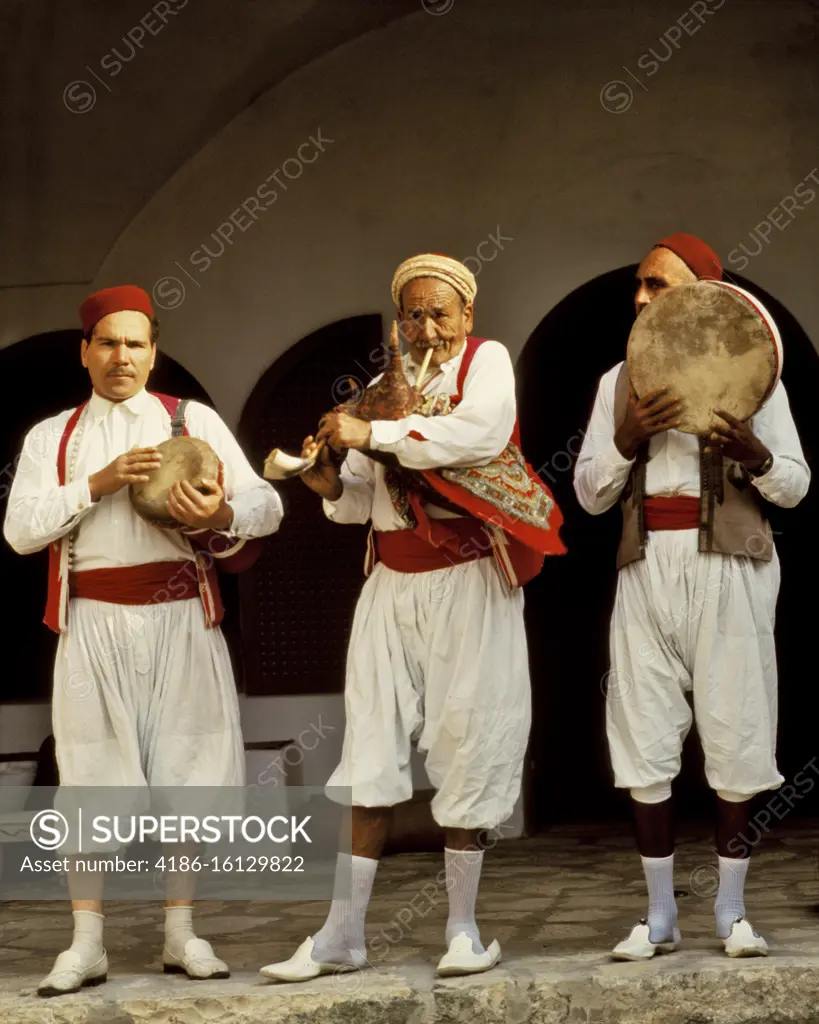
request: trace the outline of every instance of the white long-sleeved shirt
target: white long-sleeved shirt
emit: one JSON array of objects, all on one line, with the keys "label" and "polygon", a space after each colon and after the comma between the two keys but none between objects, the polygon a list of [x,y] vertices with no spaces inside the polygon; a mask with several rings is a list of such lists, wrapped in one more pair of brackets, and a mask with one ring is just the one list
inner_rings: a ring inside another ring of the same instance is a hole
[{"label": "white long-sleeved shirt", "polygon": [[[170,437],[170,418],[159,400],[143,390],[122,403],[111,403],[94,392],[74,433],[82,429],[73,476],[62,488],[58,481],[57,458],[59,444],[73,409],[36,424],[25,438],[8,501],[3,533],[9,543],[20,555],[36,552],[78,527],[73,547],[73,568],[78,571],[161,561],[185,560],[191,556],[191,545],[184,535],[151,526],[137,515],[130,502],[127,486],[92,503],[88,478],[132,448],[155,446]],[[276,532],[283,516],[282,502],[272,486],[256,474],[231,433],[216,412],[193,400],[186,408],[185,419],[189,434],[209,442],[224,465],[224,493],[235,513],[229,536],[248,539]]]},{"label": "white long-sleeved shirt", "polygon": [[[373,450],[392,453],[403,466],[416,470],[485,465],[501,454],[510,439],[516,418],[515,380],[511,359],[505,346],[496,341],[485,341],[477,350],[465,378],[462,399],[449,414],[429,417],[416,414],[394,421],[372,421],[371,426],[371,446]],[[365,523],[371,520],[377,531],[401,530],[407,526],[395,510],[384,480],[384,466],[351,449],[341,469],[343,492],[337,502],[324,501],[325,514],[333,521],[341,523]],[[423,388],[424,396],[456,394],[458,374],[465,348],[458,355],[444,363]],[[418,367],[408,354],[402,359],[408,380],[415,383]],[[446,518],[454,514],[427,504],[427,513],[433,518]],[[413,431],[423,436],[423,441],[409,435]]]},{"label": "white long-sleeved shirt", "polygon": [[[590,514],[600,514],[614,505],[625,485],[634,462],[622,456],[614,443],[614,403],[616,382],[622,362],[605,373],[600,381],[593,409],[575,469],[574,486],[579,503]],[[810,470],[805,459],[784,386],[780,380],[765,405],[750,421],[751,430],[773,454],[773,464],[766,474],[752,479],[754,485],[767,500],[783,507],[794,507],[806,495],[810,481]],[[646,467],[646,496],[700,496],[699,442],[695,435],[670,430],[653,436],[649,442],[649,460]]]}]

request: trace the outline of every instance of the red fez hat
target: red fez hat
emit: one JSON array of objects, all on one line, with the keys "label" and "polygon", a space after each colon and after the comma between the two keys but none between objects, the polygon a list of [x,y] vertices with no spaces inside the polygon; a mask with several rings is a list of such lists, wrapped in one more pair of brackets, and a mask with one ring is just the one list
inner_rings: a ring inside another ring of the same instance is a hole
[{"label": "red fez hat", "polygon": [[664,247],[675,253],[692,271],[701,280],[721,280],[723,273],[722,266],[715,252],[703,241],[695,236],[682,233],[678,233],[668,236],[656,244],[653,248]]},{"label": "red fez hat", "polygon": [[97,291],[88,297],[78,309],[84,337],[89,338],[94,327],[104,316],[121,311],[130,310],[141,312],[152,321],[155,316],[149,295],[142,289],[133,285],[123,285]]}]

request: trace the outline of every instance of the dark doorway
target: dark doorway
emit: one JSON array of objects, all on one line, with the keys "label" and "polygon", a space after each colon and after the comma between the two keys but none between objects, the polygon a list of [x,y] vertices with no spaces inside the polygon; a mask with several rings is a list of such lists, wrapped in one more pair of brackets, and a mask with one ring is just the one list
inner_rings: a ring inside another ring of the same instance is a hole
[{"label": "dark doorway", "polygon": [[[240,579],[247,694],[309,694],[342,692],[346,651],[355,603],[361,588],[368,526],[331,524],[324,515],[321,500],[296,478],[276,485],[286,509],[281,535],[271,539],[258,563]],[[239,441],[257,468],[275,446],[293,454],[299,453],[305,436],[315,433],[320,417],[350,396],[348,377],[365,386],[382,368],[382,323],[380,315],[364,315],[329,324],[298,342],[266,370],[246,402],[239,426]]]},{"label": "dark doorway", "polygon": [[[7,387],[0,415],[0,465],[4,466],[0,490],[0,516],[5,517],[6,503],[17,459],[26,433],[36,423],[84,401],[90,393],[89,377],[79,360],[81,331],[67,330],[30,337],[0,351],[0,377]],[[20,557],[4,541],[0,546],[0,576],[5,596],[3,616],[3,659],[0,701],[34,701],[50,699],[53,660],[57,637],[42,623],[45,606],[48,552]],[[160,350],[149,388],[183,398],[192,398],[212,406],[210,398],[194,377],[172,358]],[[234,660],[238,662],[238,590],[235,582],[226,577],[223,591],[228,612],[225,625]]]},{"label": "dark doorway", "polygon": [[[600,276],[570,294],[543,319],[527,342],[517,365],[522,439],[527,458],[551,488],[565,515],[564,537],[570,553],[547,562],[543,574],[526,587],[526,611],[534,694],[534,714],[526,818],[531,831],[558,822],[597,821],[629,817],[628,796],[613,789],[604,731],[604,681],[608,667],[608,625],[615,587],[615,556],[621,517],[617,509],[593,518],[577,504],[571,477],[601,375],[623,358],[634,317],[632,301],[635,265]],[[769,509],[783,570],[777,617],[780,680],[779,769],[788,780],[818,754],[814,723],[819,707],[812,667],[812,591],[819,568],[819,553],[810,533],[819,511],[819,490],[815,481],[806,498],[796,509]],[[812,415],[819,382],[819,356],[799,324],[779,302],[744,278],[731,279],[759,297],[778,322],[785,351],[783,378],[808,462],[815,467],[814,453],[819,449],[819,430]],[[713,798],[706,785],[698,742],[692,729],[684,755],[683,773],[675,786],[675,801],[683,817],[710,817]],[[805,798],[793,813],[815,813],[814,801]]]}]

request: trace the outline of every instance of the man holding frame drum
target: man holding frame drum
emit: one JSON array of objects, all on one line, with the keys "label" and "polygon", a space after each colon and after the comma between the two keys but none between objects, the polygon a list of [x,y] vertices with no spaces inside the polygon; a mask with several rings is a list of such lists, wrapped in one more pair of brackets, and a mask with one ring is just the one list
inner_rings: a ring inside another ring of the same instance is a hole
[{"label": "man holding frame drum", "polygon": [[747,823],[751,798],[784,782],[776,766],[777,672],[773,631],[780,567],[761,499],[793,508],[807,493],[810,477],[781,377],[782,345],[770,315],[748,293],[722,281],[722,266],[713,250],[693,235],[675,234],[655,245],[637,268],[636,317],[626,359],[602,376],[575,472],[574,487],[583,509],[596,516],[620,501],[624,527],[617,558],[618,582],[610,633],[611,670],[606,711],[608,741],[617,788],[629,789],[634,806],[636,837],[649,892],[648,914],[613,951],[614,959],[639,961],[674,949],[680,940],[673,882],[674,834],[670,785],[680,770],[682,744],[695,718],[702,743],[708,784],[716,791],[719,886],[715,904],[717,934],[730,957],[767,955],[767,944],[745,918],[744,885],[751,850],[738,838]]}]

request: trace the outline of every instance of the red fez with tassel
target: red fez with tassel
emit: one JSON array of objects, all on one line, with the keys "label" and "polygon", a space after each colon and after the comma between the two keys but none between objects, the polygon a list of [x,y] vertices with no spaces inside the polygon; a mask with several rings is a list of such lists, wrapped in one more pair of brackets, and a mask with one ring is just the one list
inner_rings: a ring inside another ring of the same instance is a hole
[{"label": "red fez with tassel", "polygon": [[142,289],[133,285],[123,285],[97,291],[88,297],[78,309],[84,337],[88,340],[94,327],[101,319],[110,314],[127,310],[141,312],[150,320],[154,320],[154,311],[149,295]]}]

